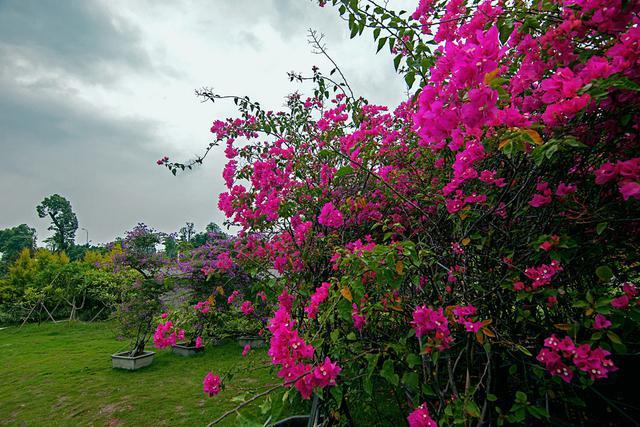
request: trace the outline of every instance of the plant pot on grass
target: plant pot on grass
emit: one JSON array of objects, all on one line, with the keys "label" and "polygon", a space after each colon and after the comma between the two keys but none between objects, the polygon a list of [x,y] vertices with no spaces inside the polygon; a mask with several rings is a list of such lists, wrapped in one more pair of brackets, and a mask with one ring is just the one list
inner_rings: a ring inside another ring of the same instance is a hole
[{"label": "plant pot on grass", "polygon": [[179,343],[172,346],[172,350],[174,354],[181,356],[188,357],[198,354],[204,351],[205,347],[203,346],[198,347],[194,345],[189,345],[189,343]]},{"label": "plant pot on grass", "polygon": [[135,273],[134,278],[123,283],[120,296],[120,302],[117,307],[116,315],[119,325],[119,333],[124,337],[129,339],[129,351],[112,355],[112,367],[130,370],[136,370],[151,364],[156,353],[144,349],[150,337],[154,315],[161,311],[160,296],[170,289],[171,281],[165,280],[166,262],[162,253],[155,250],[155,245],[160,243],[162,235],[143,224],[138,224],[134,229],[128,232],[126,237],[120,244],[120,250],[112,259],[114,271],[120,271],[124,269]]},{"label": "plant pot on grass", "polygon": [[314,396],[311,409],[310,414],[306,415],[294,415],[273,423],[267,425],[270,427],[317,427],[325,424],[321,418],[320,407],[320,402],[317,396]]},{"label": "plant pot on grass", "polygon": [[130,352],[125,352],[117,353],[112,355],[112,366],[113,368],[129,370],[137,370],[141,368],[145,367],[151,364],[154,358],[155,352],[149,351],[143,351],[142,353],[136,356],[130,356]]},{"label": "plant pot on grass", "polygon": [[242,336],[238,338],[238,343],[240,347],[244,347],[249,344],[251,348],[259,348],[263,347],[267,344],[266,343],[265,339],[259,336]]},{"label": "plant pot on grass", "polygon": [[291,416],[272,424],[269,424],[269,427],[308,427],[310,416],[308,415],[298,415],[294,416]]}]

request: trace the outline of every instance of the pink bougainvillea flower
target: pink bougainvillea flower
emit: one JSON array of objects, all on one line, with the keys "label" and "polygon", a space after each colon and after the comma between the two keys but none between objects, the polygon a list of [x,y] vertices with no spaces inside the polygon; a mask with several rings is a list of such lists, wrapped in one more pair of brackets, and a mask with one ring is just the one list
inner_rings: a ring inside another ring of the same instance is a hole
[{"label": "pink bougainvillea flower", "polygon": [[239,295],[239,291],[235,290],[228,296],[227,301],[228,304],[232,304],[236,296],[237,297]]},{"label": "pink bougainvillea flower", "polygon": [[242,355],[244,357],[246,357],[249,353],[251,349],[251,348],[250,344],[246,344],[243,348]]},{"label": "pink bougainvillea flower", "polygon": [[534,194],[532,198],[529,202],[529,205],[536,208],[544,206],[549,204],[553,201],[552,200],[551,196],[543,194]]},{"label": "pink bougainvillea flower", "polygon": [[214,375],[211,371],[203,378],[203,387],[204,393],[208,394],[211,397],[216,395],[220,393],[221,387],[220,389],[221,383],[219,375]]},{"label": "pink bougainvillea flower", "polygon": [[429,334],[428,343],[433,345],[439,351],[447,349],[453,340],[450,332],[447,318],[444,315],[442,308],[434,310],[423,305],[418,307],[414,310],[413,317],[411,324],[415,331],[418,338]]},{"label": "pink bougainvillea flower", "polygon": [[610,163],[606,163],[602,165],[594,172],[595,176],[595,183],[599,185],[603,185],[613,179],[617,176],[617,170],[614,164]]},{"label": "pink bougainvillea flower", "polygon": [[173,329],[173,324],[170,320],[163,323],[159,323],[154,334],[153,338],[154,346],[160,349],[166,348],[174,345],[177,343],[178,337],[176,333]]},{"label": "pink bougainvillea flower", "polygon": [[626,294],[619,297],[615,298],[611,301],[611,304],[614,308],[619,309],[627,309],[629,306],[630,301],[629,297]]},{"label": "pink bougainvillea flower", "polygon": [[605,329],[609,328],[610,327],[612,323],[604,316],[600,314],[597,314],[594,319],[593,328],[598,330]]},{"label": "pink bougainvillea flower", "polygon": [[539,248],[545,251],[549,251],[552,247],[552,246],[551,242],[547,241],[546,241],[539,245]]},{"label": "pink bougainvillea flower", "polygon": [[572,184],[566,184],[562,182],[560,182],[556,190],[556,195],[559,197],[566,197],[567,195],[575,193],[577,189],[576,185]]},{"label": "pink bougainvillea flower", "polygon": [[329,296],[328,291],[331,285],[329,282],[323,282],[315,291],[312,295],[310,299],[310,303],[304,310],[310,319],[315,319],[319,308],[320,304],[326,300]]},{"label": "pink bougainvillea flower", "polygon": [[630,198],[634,198],[640,200],[640,182],[631,180],[621,180],[618,185],[620,193],[621,193],[624,200],[628,200]]},{"label": "pink bougainvillea flower", "polygon": [[326,203],[322,208],[318,220],[319,223],[328,227],[337,228],[343,225],[344,223],[343,217],[340,211],[334,207],[333,203]]},{"label": "pink bougainvillea flower", "polygon": [[576,347],[570,337],[567,336],[560,340],[554,335],[552,335],[543,342],[545,347],[540,350],[536,358],[540,362],[544,364],[548,372],[553,376],[558,376],[565,382],[570,383],[574,375],[573,369],[568,365],[571,363],[581,371],[586,373],[588,377],[592,380],[607,378],[609,373],[618,369],[608,357],[611,353],[599,347],[593,348],[588,344],[582,344]]},{"label": "pink bougainvillea flower", "polygon": [[357,304],[353,303],[352,306],[352,319],[354,323],[354,328],[360,332],[361,332],[363,328],[366,323],[366,318],[362,315],[360,310],[358,308]]},{"label": "pink bougainvillea flower", "polygon": [[321,387],[325,387],[336,384],[335,380],[342,370],[337,364],[332,362],[329,357],[326,357],[323,363],[316,367],[313,372],[313,382],[315,386]]},{"label": "pink bougainvillea flower", "polygon": [[640,292],[637,287],[633,284],[629,282],[625,282],[622,287],[623,291],[629,298],[633,298],[639,294]]},{"label": "pink bougainvillea flower", "polygon": [[241,308],[242,313],[247,316],[254,312],[255,309],[251,301],[244,301],[241,305],[240,310]]},{"label": "pink bougainvillea flower", "polygon": [[203,346],[202,341],[203,341],[201,337],[199,336],[198,336],[195,341],[195,344],[196,348],[201,348]]},{"label": "pink bougainvillea flower", "polygon": [[223,252],[218,255],[218,256],[216,260],[216,268],[217,268],[224,271],[228,271],[233,268],[233,263],[230,257],[228,252]]},{"label": "pink bougainvillea flower", "polygon": [[410,427],[437,427],[437,423],[431,418],[428,410],[426,402],[425,402],[409,414],[407,418]]}]

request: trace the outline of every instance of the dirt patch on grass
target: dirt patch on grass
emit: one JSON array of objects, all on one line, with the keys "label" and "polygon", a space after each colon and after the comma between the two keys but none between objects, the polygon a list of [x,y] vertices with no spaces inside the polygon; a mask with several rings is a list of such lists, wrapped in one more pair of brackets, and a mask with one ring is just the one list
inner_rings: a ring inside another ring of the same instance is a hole
[{"label": "dirt patch on grass", "polygon": [[117,418],[111,418],[108,423],[107,425],[110,427],[115,427],[119,426],[124,425],[124,421]]},{"label": "dirt patch on grass", "polygon": [[52,405],[52,409],[55,410],[59,409],[63,406],[64,406],[67,401],[69,400],[69,397],[67,396],[60,396],[56,402]]},{"label": "dirt patch on grass", "polygon": [[118,412],[127,411],[131,411],[133,408],[132,404],[120,402],[118,403],[114,403],[101,406],[99,412],[100,415],[105,415],[109,416]]}]

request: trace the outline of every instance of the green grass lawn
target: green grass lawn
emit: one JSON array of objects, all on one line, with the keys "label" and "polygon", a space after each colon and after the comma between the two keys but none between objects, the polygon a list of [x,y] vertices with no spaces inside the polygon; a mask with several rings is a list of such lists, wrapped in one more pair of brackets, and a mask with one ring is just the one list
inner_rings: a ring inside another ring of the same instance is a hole
[{"label": "green grass lawn", "polygon": [[[268,362],[265,349],[255,350],[246,359],[241,357],[241,348],[235,343],[209,347],[203,354],[187,358],[180,357],[167,350],[158,350],[151,366],[132,372],[112,369],[110,354],[126,350],[126,342],[118,341],[112,323],[66,323],[29,325],[22,328],[12,327],[0,330],[0,425],[71,425],[132,425],[136,426],[185,425],[202,426],[238,404],[231,400],[247,389],[251,394],[264,390],[266,385],[279,382],[270,368],[250,370],[248,366],[266,366]],[[209,370],[222,374],[233,367],[240,368],[231,383],[218,396],[210,398],[203,394],[201,380]],[[259,400],[244,408],[241,412],[248,416],[259,414]],[[219,425],[238,425],[238,418],[233,414]]]}]

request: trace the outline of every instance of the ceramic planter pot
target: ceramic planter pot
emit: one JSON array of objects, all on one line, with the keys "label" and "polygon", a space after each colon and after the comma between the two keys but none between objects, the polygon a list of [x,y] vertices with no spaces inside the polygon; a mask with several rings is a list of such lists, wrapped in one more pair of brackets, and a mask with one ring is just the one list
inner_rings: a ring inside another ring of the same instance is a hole
[{"label": "ceramic planter pot", "polygon": [[193,346],[189,346],[183,343],[181,344],[177,344],[172,346],[172,350],[174,354],[176,354],[180,356],[187,357],[195,355],[204,351],[204,346],[199,347]]},{"label": "ceramic planter pot", "polygon": [[245,347],[247,344],[251,346],[251,348],[260,348],[265,346],[266,344],[265,339],[261,337],[252,337],[244,336],[246,337],[241,337],[238,339],[238,343],[240,347]]},{"label": "ceramic planter pot", "polygon": [[326,425],[326,420],[322,421],[320,403],[320,402],[316,394],[312,401],[311,411],[309,415],[297,415],[288,417],[275,423],[269,424],[269,427],[318,427],[322,425]]},{"label": "ceramic planter pot", "polygon": [[136,370],[145,367],[151,364],[153,360],[155,353],[156,352],[146,351],[140,355],[133,357],[129,356],[129,352],[116,353],[112,355],[112,367],[117,369]]}]

